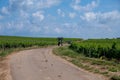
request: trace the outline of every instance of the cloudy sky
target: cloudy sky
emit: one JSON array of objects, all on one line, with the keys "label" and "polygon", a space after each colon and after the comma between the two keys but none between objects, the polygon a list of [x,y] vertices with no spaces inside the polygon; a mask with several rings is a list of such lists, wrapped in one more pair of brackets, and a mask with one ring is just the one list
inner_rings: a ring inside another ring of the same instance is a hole
[{"label": "cloudy sky", "polygon": [[0,0],[0,35],[5,35],[22,36],[41,37],[56,37],[60,36],[67,37],[71,37],[90,38],[107,38],[120,37],[120,0]]}]

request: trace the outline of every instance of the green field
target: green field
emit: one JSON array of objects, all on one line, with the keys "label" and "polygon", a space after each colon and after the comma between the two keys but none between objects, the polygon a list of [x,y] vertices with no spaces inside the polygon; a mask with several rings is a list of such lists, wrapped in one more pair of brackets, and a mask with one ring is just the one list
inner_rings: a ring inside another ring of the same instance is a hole
[{"label": "green field", "polygon": [[[57,38],[39,38],[25,37],[10,36],[0,36],[0,56],[4,56],[10,52],[11,52],[11,50],[18,48],[26,48],[36,46],[37,47],[46,46],[53,45],[57,45]],[[63,43],[66,43],[68,41],[76,41],[80,39],[76,38],[64,38],[63,41]]]},{"label": "green field", "polygon": [[78,52],[79,53],[83,54],[88,57],[101,58],[113,59],[120,60],[120,39],[91,39],[87,40],[79,42],[73,42],[70,47],[72,49]]}]

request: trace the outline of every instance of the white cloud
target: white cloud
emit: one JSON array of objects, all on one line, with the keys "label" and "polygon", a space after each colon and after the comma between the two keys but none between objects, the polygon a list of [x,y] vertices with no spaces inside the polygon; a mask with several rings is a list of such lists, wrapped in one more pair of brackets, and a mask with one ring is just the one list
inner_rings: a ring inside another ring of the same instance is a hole
[{"label": "white cloud", "polygon": [[2,13],[5,14],[9,14],[8,8],[7,7],[3,7],[1,10]]},{"label": "white cloud", "polygon": [[16,24],[14,23],[13,27],[15,25],[17,26],[15,27],[17,31],[23,31],[21,30],[25,29],[24,23],[21,22]]},{"label": "white cloud", "polygon": [[65,17],[65,13],[60,9],[57,9],[58,16],[59,15],[63,17]]},{"label": "white cloud", "polygon": [[9,22],[5,25],[7,25],[6,28],[9,29],[13,28],[14,26],[14,22]]},{"label": "white cloud", "polygon": [[[98,34],[100,36],[108,37],[109,36],[114,37],[115,35],[119,36],[118,33],[119,35],[119,30],[120,30],[119,26],[120,22],[120,12],[118,11],[111,11],[109,12],[103,12],[105,13],[99,12],[87,12],[82,16],[81,17],[82,21],[83,19],[83,25],[81,24],[83,27],[84,25],[84,29],[87,29],[85,30],[91,32],[88,34],[92,34],[95,35],[96,32],[96,36]],[[92,30],[89,30],[90,29]]]},{"label": "white cloud", "polygon": [[29,18],[29,13],[26,12],[22,10],[20,12],[20,16],[23,18]]},{"label": "white cloud", "polygon": [[80,18],[87,21],[91,21],[96,20],[97,15],[95,14],[97,13],[92,12],[88,12],[83,15],[85,16],[80,16]]},{"label": "white cloud", "polygon": [[75,0],[71,5],[71,6],[74,10],[81,11],[90,11],[97,7],[98,5],[98,1],[94,2],[96,1],[92,1],[92,2],[87,4],[84,6],[80,5],[81,0]]},{"label": "white cloud", "polygon": [[0,19],[3,19],[3,17],[4,16],[0,15]]},{"label": "white cloud", "polygon": [[93,12],[88,12],[86,13],[82,16],[80,16],[81,19],[87,21],[93,22],[94,20],[94,22],[105,23],[116,22],[120,20],[120,12],[116,11],[112,11],[110,12],[99,13],[95,12],[97,13]]},{"label": "white cloud", "polygon": [[6,29],[10,30],[15,29],[16,31],[20,31],[24,29],[25,29],[24,24],[24,23],[20,21],[21,22],[17,23],[13,21],[9,22],[8,22],[5,24],[6,28]]},{"label": "white cloud", "polygon": [[94,1],[93,1],[89,4],[88,4],[84,7],[82,8],[86,11],[88,11],[94,9],[96,7],[97,7],[98,4]]},{"label": "white cloud", "polygon": [[108,12],[99,14],[97,15],[100,15],[101,18],[107,20],[120,20],[120,12],[118,11],[110,11],[112,12]]},{"label": "white cloud", "polygon": [[41,21],[45,20],[44,19],[44,17],[43,12],[39,11],[37,12],[32,14],[32,15],[35,19],[39,19]]},{"label": "white cloud", "polygon": [[2,30],[2,29],[1,25],[0,28],[0,34]]},{"label": "white cloud", "polygon": [[35,3],[33,1],[35,0],[26,0],[27,5],[33,5]]},{"label": "white cloud", "polygon": [[29,32],[37,33],[41,31],[41,28],[36,26],[35,26],[29,30],[31,31]]},{"label": "white cloud", "polygon": [[81,1],[82,0],[75,0],[75,4],[79,4]]},{"label": "white cloud", "polygon": [[[6,19],[4,23],[0,22],[1,25],[0,26],[1,27],[5,30],[2,30],[6,33],[8,33],[4,31],[13,32],[17,32],[19,33],[22,32],[20,33],[25,32],[23,33],[27,32],[28,32],[29,35],[31,31],[32,32],[37,32],[41,31],[41,27],[38,26],[42,26],[40,25],[45,26],[43,25],[45,22],[42,21],[44,20],[46,15],[44,14],[43,10],[46,8],[50,8],[54,6],[56,6],[60,4],[61,0],[9,0],[9,4],[6,6],[2,8],[1,7],[0,13],[3,13],[1,14],[0,15],[0,20],[4,18],[2,17],[5,17],[5,19],[9,18],[8,19],[7,21]],[[9,17],[8,15],[4,15],[4,14],[8,14],[9,12]],[[45,23],[47,24],[47,22]]]},{"label": "white cloud", "polygon": [[53,6],[59,5],[58,4],[62,1],[60,0],[10,0],[10,6],[13,7],[13,6],[17,8],[21,8],[19,9],[23,8],[21,9],[28,9],[26,10],[32,9],[36,9],[49,8]]},{"label": "white cloud", "polygon": [[63,31],[59,28],[55,28],[54,31],[58,33],[61,33]]},{"label": "white cloud", "polygon": [[58,5],[59,4],[61,0],[47,0],[46,3],[47,1],[46,5],[49,7],[54,5]]},{"label": "white cloud", "polygon": [[[38,32],[42,29],[38,27],[42,25],[43,26],[45,25],[43,25],[45,22],[42,21],[44,20],[46,15],[44,14],[43,10],[46,8],[51,8],[51,7],[59,5],[62,0],[9,0],[9,4],[6,6],[2,8],[1,7],[0,13],[3,13],[1,14],[0,15],[0,20],[3,19],[4,16],[6,19],[8,18],[9,19],[4,21],[7,21],[4,23],[0,22],[0,23],[4,25],[0,25],[4,28],[4,31],[8,30],[12,30],[13,31],[14,29],[16,32],[20,32],[22,30],[23,30],[22,32],[27,32],[25,31],[29,32],[31,31]],[[3,14],[8,14],[9,12],[9,16]],[[47,22],[45,23],[47,24]],[[8,31],[10,32],[12,32],[10,31]],[[63,17],[63,14],[62,15]]]},{"label": "white cloud", "polygon": [[72,12],[73,13],[69,13],[69,17],[71,18],[75,18],[76,17],[76,13]]},{"label": "white cloud", "polygon": [[71,24],[69,23],[65,23],[62,25],[69,28]]}]

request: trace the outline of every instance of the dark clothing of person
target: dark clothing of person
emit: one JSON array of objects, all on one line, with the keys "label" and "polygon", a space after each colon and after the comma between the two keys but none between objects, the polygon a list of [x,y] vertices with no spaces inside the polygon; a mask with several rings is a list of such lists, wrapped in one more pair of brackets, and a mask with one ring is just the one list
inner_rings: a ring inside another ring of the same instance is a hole
[{"label": "dark clothing of person", "polygon": [[59,37],[58,40],[58,46],[63,46],[62,42],[63,38],[61,37]]}]

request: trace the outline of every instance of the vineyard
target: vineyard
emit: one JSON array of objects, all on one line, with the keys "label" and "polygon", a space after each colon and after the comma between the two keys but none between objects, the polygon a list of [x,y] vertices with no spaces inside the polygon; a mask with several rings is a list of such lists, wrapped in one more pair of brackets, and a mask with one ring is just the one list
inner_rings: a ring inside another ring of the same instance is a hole
[{"label": "vineyard", "polygon": [[75,42],[70,45],[70,48],[78,52],[79,53],[83,54],[88,57],[100,58],[113,59],[120,60],[120,39],[88,39],[90,40],[86,40],[81,42]]},{"label": "vineyard", "polygon": [[[9,50],[10,49],[20,48],[24,48],[36,46],[38,47],[41,46],[56,45],[57,45],[57,38],[36,38],[26,37],[22,37],[8,36],[0,36],[0,56],[5,55],[4,52],[5,51]],[[73,38],[65,38],[64,40],[64,44],[65,42],[70,40],[71,41],[75,41],[79,39]]]}]

